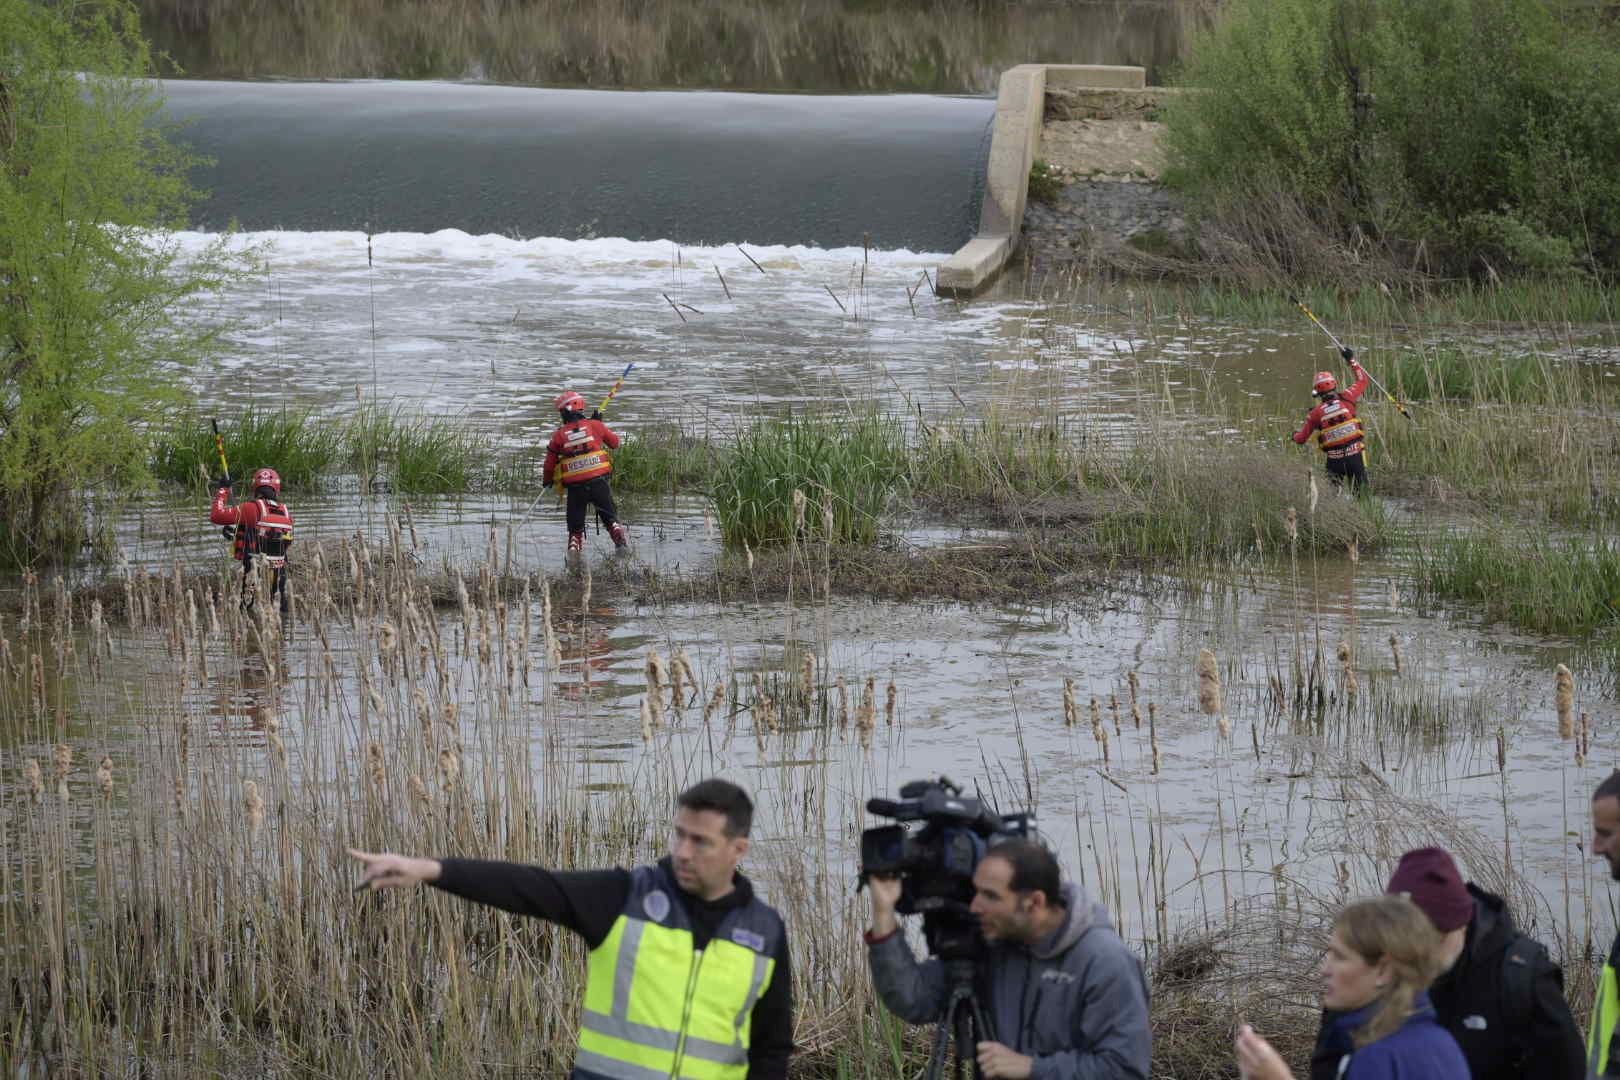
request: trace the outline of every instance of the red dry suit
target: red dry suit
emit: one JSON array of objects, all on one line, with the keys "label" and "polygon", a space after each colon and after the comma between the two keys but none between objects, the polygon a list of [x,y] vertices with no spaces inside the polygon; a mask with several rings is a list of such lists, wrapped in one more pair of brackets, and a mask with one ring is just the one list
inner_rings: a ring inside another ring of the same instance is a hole
[{"label": "red dry suit", "polygon": [[1304,444],[1313,432],[1317,433],[1319,445],[1330,459],[1339,459],[1361,453],[1364,449],[1364,429],[1356,413],[1356,404],[1369,386],[1370,376],[1360,365],[1352,363],[1352,369],[1358,378],[1348,390],[1331,392],[1309,412],[1303,427],[1292,435],[1295,444]]},{"label": "red dry suit", "polygon": [[555,478],[565,487],[610,475],[612,471],[611,459],[605,450],[618,448],[621,444],[620,437],[599,420],[586,418],[564,424],[551,437],[542,470],[542,483],[549,485]]},{"label": "red dry suit", "polygon": [[271,499],[256,499],[233,507],[228,504],[229,488],[221,488],[216,491],[210,514],[211,522],[218,525],[236,525],[233,558],[241,560],[248,554],[262,554],[273,569],[285,566],[287,553],[293,539],[293,519],[290,509],[284,504]]}]

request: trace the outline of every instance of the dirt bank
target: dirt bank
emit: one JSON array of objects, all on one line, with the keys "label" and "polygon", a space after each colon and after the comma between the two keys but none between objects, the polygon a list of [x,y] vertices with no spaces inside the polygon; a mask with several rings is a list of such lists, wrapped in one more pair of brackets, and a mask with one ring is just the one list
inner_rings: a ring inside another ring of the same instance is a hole
[{"label": "dirt bank", "polygon": [[1152,87],[1140,90],[1052,90],[1047,93],[1039,156],[1059,186],[1047,199],[1037,198],[1033,189],[1023,224],[1023,249],[1032,264],[1048,266],[1076,261],[1126,262],[1137,256],[1181,255],[1190,248],[1190,229],[1178,200],[1158,182],[1164,169],[1163,125],[1157,117],[1164,98],[1175,91]]}]

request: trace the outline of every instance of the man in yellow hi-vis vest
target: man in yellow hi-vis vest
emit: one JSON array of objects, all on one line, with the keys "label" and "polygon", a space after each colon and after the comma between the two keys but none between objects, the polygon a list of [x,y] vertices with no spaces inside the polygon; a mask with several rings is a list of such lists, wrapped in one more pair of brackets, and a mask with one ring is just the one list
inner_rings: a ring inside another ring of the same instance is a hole
[{"label": "man in yellow hi-vis vest", "polygon": [[793,1045],[789,957],[784,925],[778,913],[759,899],[737,866],[748,850],[753,807],[747,793],[728,781],[711,777],[679,795],[669,855],[654,866],[560,873],[515,863],[349,852],[365,865],[363,886],[386,888],[428,883],[459,896],[516,913],[539,916],[579,932],[590,949],[578,1050],[572,1074],[575,1080],[783,1080]]},{"label": "man in yellow hi-vis vest", "polygon": [[[1614,1045],[1620,1018],[1620,949],[1620,933],[1617,934],[1599,979],[1587,1040],[1587,1077],[1620,1076],[1620,1048]],[[1593,832],[1592,849],[1594,855],[1603,857],[1608,864],[1613,879],[1620,880],[1620,770],[1616,770],[1598,786],[1592,799]]]}]

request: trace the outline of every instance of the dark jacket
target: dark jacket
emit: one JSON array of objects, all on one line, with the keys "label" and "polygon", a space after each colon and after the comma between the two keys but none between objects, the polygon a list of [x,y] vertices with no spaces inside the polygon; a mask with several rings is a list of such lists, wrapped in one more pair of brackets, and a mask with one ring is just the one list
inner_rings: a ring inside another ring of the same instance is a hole
[{"label": "dark jacket", "polygon": [[1435,1013],[1427,994],[1418,994],[1414,1012],[1400,1029],[1358,1049],[1353,1047],[1354,1032],[1366,1023],[1377,1007],[1376,1003],[1354,1012],[1337,1014],[1326,1035],[1326,1040],[1341,1051],[1336,1054],[1333,1075],[1348,1080],[1470,1080],[1469,1066],[1455,1040],[1436,1020]]},{"label": "dark jacket", "polygon": [[[1561,971],[1542,948],[1517,931],[1503,900],[1469,883],[1476,904],[1463,949],[1453,966],[1430,986],[1429,995],[1439,1024],[1451,1034],[1463,1053],[1475,1080],[1517,1080],[1523,1076],[1549,1080],[1578,1080],[1585,1072],[1583,1039],[1564,998]],[[1344,1045],[1330,1045],[1330,1033],[1338,1014],[1325,1011],[1311,1070],[1312,1080],[1333,1080]],[[1514,975],[1528,991],[1528,1001],[1512,1002],[1507,980],[1509,949],[1523,939],[1513,962],[1523,959],[1530,970]]]},{"label": "dark jacket", "polygon": [[[433,885],[447,892],[519,914],[539,917],[577,931],[592,950],[601,944],[626,904],[632,886],[631,873],[624,869],[555,873],[536,866],[504,862],[443,858],[441,876]],[[749,1080],[784,1080],[792,1047],[793,1015],[788,947],[783,937],[770,985],[753,1008],[749,1054]],[[755,894],[749,879],[738,873],[732,893],[709,902],[674,889],[691,917],[695,946],[703,949],[731,910],[748,904]],[[658,863],[668,873],[668,857]]]},{"label": "dark jacket", "polygon": [[[1105,908],[1073,885],[1065,885],[1066,921],[1046,939],[1032,946],[1011,942],[990,944],[975,989],[992,1023],[994,1040],[1035,1059],[1031,1080],[1145,1080],[1149,1076],[1151,1051],[1147,988],[1140,963],[1114,931]],[[940,1020],[949,992],[942,963],[937,959],[918,962],[902,932],[871,942],[869,956],[875,989],[889,1010],[904,1020],[919,1024]]]}]

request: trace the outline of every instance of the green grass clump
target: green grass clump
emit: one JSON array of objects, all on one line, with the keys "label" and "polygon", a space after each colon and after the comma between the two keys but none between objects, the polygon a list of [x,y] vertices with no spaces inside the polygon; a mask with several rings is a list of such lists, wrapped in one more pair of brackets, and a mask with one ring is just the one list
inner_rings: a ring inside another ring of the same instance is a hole
[{"label": "green grass clump", "polygon": [[436,416],[395,404],[368,403],[357,410],[343,426],[344,462],[368,484],[373,478],[387,476],[396,490],[418,493],[443,493],[468,491],[486,481],[493,471],[491,441],[461,416]]},{"label": "green grass clump", "polygon": [[1567,361],[1558,362],[1541,353],[1522,354],[1484,353],[1453,347],[1400,352],[1389,361],[1382,380],[1402,400],[1426,400],[1445,399],[1478,402],[1542,404],[1594,402],[1612,390],[1594,366]]},{"label": "green grass clump", "polygon": [[959,419],[921,426],[908,452],[909,485],[914,495],[945,502],[990,497],[1040,496],[1073,491],[1078,484],[1080,452],[1087,438],[1085,431],[1055,423],[1032,424],[1021,416],[1009,421],[1002,411],[981,419]]},{"label": "green grass clump", "polygon": [[1524,630],[1537,633],[1574,634],[1606,630],[1611,634],[1620,633],[1620,552],[1598,537],[1561,540],[1493,532],[1445,536],[1420,546],[1417,567],[1418,591],[1430,599],[1453,599],[1482,605],[1489,614]]},{"label": "green grass clump", "polygon": [[707,490],[714,472],[718,450],[710,441],[685,435],[675,423],[656,423],[637,429],[633,434],[625,435],[621,448],[613,453],[613,485],[615,490],[654,494],[676,494],[684,491]]},{"label": "green grass clump", "polygon": [[[1316,513],[1311,513],[1307,471],[1285,453],[1249,444],[1195,446],[1190,454],[1184,442],[1155,439],[1115,462],[1099,460],[1090,465],[1087,486],[1111,496],[1109,508],[1094,525],[1096,542],[1111,554],[1204,566],[1245,557],[1276,555],[1296,543],[1300,551],[1343,552],[1354,544],[1367,551],[1387,538],[1392,528],[1380,501],[1339,495],[1323,475],[1316,476],[1319,495]],[[1289,539],[1288,510],[1294,509],[1297,541]]]},{"label": "green grass clump", "polygon": [[[220,429],[233,475],[242,479],[265,465],[276,469],[287,487],[314,488],[343,458],[343,433],[317,416],[312,409],[263,409],[250,406],[220,420]],[[152,472],[159,480],[184,485],[199,484],[220,472],[219,457],[210,421],[189,413],[171,420],[153,443]]]},{"label": "green grass clump", "polygon": [[469,491],[488,470],[491,448],[486,437],[458,419],[421,415],[396,418],[394,436],[387,455],[395,490],[425,494]]},{"label": "green grass clump", "polygon": [[[758,546],[797,538],[868,544],[876,539],[892,494],[905,478],[906,458],[903,434],[896,422],[879,416],[817,416],[801,414],[757,424],[740,435],[733,449],[719,460],[711,495],[725,544]],[[833,516],[831,535],[823,525],[823,505],[831,505]],[[803,493],[802,517],[795,505],[794,491]]]}]

